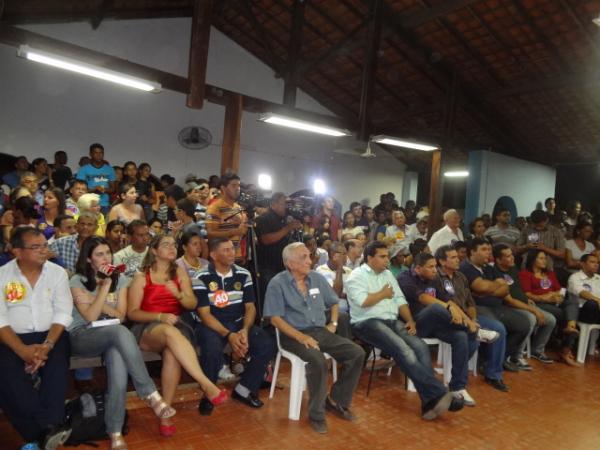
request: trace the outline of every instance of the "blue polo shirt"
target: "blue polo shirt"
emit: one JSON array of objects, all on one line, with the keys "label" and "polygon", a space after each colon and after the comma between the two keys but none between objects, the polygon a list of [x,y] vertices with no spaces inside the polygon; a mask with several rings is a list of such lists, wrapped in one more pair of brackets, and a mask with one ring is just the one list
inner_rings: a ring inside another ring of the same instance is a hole
[{"label": "blue polo shirt", "polygon": [[305,296],[298,290],[296,282],[290,272],[286,270],[276,275],[268,284],[264,304],[264,317],[279,316],[296,329],[301,330],[316,327],[324,327],[326,323],[325,310],[338,303],[338,297],[322,275],[314,271],[310,271],[306,277],[307,295]]},{"label": "blue polo shirt", "polygon": [[197,308],[210,306],[210,311],[213,316],[222,323],[226,323],[237,322],[244,319],[245,311],[245,303],[255,303],[255,297],[252,279],[250,272],[243,268],[234,264],[228,273],[223,276],[216,271],[213,263],[210,263],[207,267],[199,271],[196,275],[195,280],[192,286],[197,299]]}]

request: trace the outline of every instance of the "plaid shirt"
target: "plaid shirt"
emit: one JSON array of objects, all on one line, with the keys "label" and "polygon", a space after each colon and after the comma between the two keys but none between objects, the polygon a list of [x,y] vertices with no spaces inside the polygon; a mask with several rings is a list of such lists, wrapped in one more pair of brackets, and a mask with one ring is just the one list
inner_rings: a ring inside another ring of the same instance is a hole
[{"label": "plaid shirt", "polygon": [[77,242],[78,234],[63,237],[56,240],[50,244],[50,250],[56,254],[62,260],[64,268],[71,273],[74,273],[80,250]]}]

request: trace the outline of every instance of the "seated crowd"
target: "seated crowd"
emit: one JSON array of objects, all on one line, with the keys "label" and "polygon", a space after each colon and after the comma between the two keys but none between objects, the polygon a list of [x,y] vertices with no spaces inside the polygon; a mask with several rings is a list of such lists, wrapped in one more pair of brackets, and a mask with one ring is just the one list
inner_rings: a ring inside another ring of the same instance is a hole
[{"label": "seated crowd", "polygon": [[[189,179],[180,187],[170,175],[155,177],[149,164],[128,161],[121,167],[108,165],[101,144],[92,144],[75,175],[70,170],[65,152],[56,152],[53,166],[44,159],[17,158],[14,170],[3,177],[1,283],[6,299],[0,306],[0,407],[30,449],[53,449],[67,440],[72,428],[63,420],[70,357],[102,357],[106,368],[106,428],[113,450],[127,449],[123,434],[128,380],[156,415],[160,434],[168,437],[176,432],[173,403],[183,368],[203,393],[197,410],[206,416],[230,397],[254,409],[264,405],[258,396],[277,351],[277,343],[306,362],[309,422],[316,432],[327,433],[326,411],[351,422],[356,418],[350,407],[368,353],[373,358],[389,357],[411,379],[421,400],[421,417],[427,421],[477,403],[467,390],[469,361],[475,356],[486,381],[492,388],[508,393],[502,372],[532,371],[525,354],[546,365],[555,362],[546,349],[553,344],[561,361],[573,368],[580,365],[572,355],[579,333],[577,322],[600,323],[600,229],[576,201],[562,214],[553,199],[512,226],[510,211],[502,205],[474,220],[464,232],[460,213],[452,208],[443,213],[443,222],[431,236],[428,208],[419,208],[411,201],[401,208],[391,193],[382,195],[380,203],[372,208],[354,201],[342,216],[334,198],[324,196],[313,211],[293,209],[284,193],[273,194],[268,205],[239,205],[240,179],[236,174]],[[447,388],[435,375],[426,338],[434,338],[451,346],[451,378]],[[161,395],[145,367],[143,352],[155,352],[162,357]],[[344,367],[328,392],[326,353]],[[217,386],[219,379],[234,379],[233,368],[240,377],[231,393]],[[92,369],[77,369],[75,375],[78,380],[91,379]]]}]

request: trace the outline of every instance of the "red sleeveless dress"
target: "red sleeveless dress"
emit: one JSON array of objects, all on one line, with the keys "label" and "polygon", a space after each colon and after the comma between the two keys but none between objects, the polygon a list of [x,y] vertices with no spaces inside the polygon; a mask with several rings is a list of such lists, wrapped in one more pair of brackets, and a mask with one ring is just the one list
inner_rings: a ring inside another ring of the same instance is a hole
[{"label": "red sleeveless dress", "polygon": [[[151,279],[149,270],[146,274],[146,284],[144,288],[144,293],[141,305],[141,310],[149,312],[168,313],[179,316],[183,313],[182,308],[179,302],[164,284],[154,284]],[[174,282],[179,290],[181,289],[179,280],[175,277]]]}]

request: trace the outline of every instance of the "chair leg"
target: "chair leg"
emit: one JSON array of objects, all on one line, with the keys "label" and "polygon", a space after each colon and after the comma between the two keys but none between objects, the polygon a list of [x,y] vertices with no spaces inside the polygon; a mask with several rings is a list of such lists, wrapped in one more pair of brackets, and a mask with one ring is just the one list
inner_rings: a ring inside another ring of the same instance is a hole
[{"label": "chair leg", "polygon": [[299,420],[304,387],[306,381],[305,378],[305,363],[300,360],[296,362],[292,362],[292,368],[290,386],[290,395],[288,416],[290,420]]},{"label": "chair leg", "polygon": [[276,356],[274,369],[272,377],[270,390],[269,399],[272,399],[275,391],[278,374],[280,368],[281,356],[281,352],[278,351]]},{"label": "chair leg", "polygon": [[443,354],[442,360],[443,368],[442,366],[443,374],[443,381],[445,385],[449,384],[451,379],[452,363],[452,348],[450,344],[442,342],[437,351]]},{"label": "chair leg", "polygon": [[331,359],[332,367],[332,374],[334,384],[336,381],[337,383],[338,373],[337,368],[337,364],[336,360],[332,357]]},{"label": "chair leg", "polygon": [[587,354],[590,355],[594,355],[596,347],[596,343],[598,338],[599,329],[595,328],[591,330],[590,331],[590,335]]},{"label": "chair leg", "polygon": [[586,352],[589,341],[590,336],[590,329],[589,325],[584,323],[580,323],[580,332],[577,353],[577,362],[584,364],[585,360]]}]

